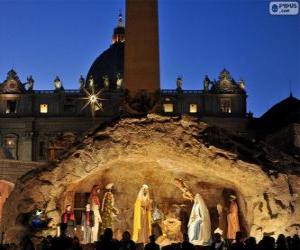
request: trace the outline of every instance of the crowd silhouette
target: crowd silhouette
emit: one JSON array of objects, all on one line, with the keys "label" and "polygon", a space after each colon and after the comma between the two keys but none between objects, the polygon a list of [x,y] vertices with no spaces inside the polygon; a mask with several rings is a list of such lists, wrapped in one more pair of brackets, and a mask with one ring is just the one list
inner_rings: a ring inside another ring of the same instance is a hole
[{"label": "crowd silhouette", "polygon": [[200,249],[215,250],[300,250],[300,239],[298,235],[294,235],[293,237],[285,237],[282,233],[276,238],[269,236],[265,236],[258,243],[254,237],[245,238],[242,232],[237,232],[235,241],[224,240],[220,234],[216,233],[213,236],[210,246],[195,246],[189,242],[187,234],[183,234],[183,241],[179,243],[175,243],[167,246],[161,247],[156,243],[156,239],[154,235],[149,236],[149,243],[144,246],[143,244],[136,244],[131,238],[131,234],[127,231],[124,232],[120,241],[114,239],[113,232],[110,228],[106,228],[100,237],[99,241],[93,244],[81,245],[79,239],[76,237],[72,238],[68,237],[56,237],[48,236],[41,241],[41,243],[35,246],[29,236],[25,236],[19,245],[13,244],[4,244],[0,245],[0,250],[196,250]]}]

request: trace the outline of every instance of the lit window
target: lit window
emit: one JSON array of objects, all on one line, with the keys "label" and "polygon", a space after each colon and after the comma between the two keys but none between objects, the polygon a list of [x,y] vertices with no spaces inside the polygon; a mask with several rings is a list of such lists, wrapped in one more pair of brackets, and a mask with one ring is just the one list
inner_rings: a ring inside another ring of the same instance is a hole
[{"label": "lit window", "polygon": [[173,104],[171,103],[165,103],[164,105],[163,103],[164,112],[167,113],[172,113],[173,111]]},{"label": "lit window", "polygon": [[8,149],[11,154],[11,156],[15,159],[17,159],[17,151],[18,137],[14,134],[9,134],[5,136],[4,141],[5,148]]},{"label": "lit window", "polygon": [[7,103],[6,110],[6,114],[9,114],[16,113],[17,103],[16,101],[8,100]]},{"label": "lit window", "polygon": [[46,104],[40,104],[40,113],[48,113],[48,105]]},{"label": "lit window", "polygon": [[198,111],[198,109],[197,104],[190,104],[190,105],[189,109],[190,113],[197,113]]},{"label": "lit window", "polygon": [[220,108],[221,112],[226,113],[231,113],[232,109],[231,111],[231,100],[229,99],[221,99],[220,102]]}]

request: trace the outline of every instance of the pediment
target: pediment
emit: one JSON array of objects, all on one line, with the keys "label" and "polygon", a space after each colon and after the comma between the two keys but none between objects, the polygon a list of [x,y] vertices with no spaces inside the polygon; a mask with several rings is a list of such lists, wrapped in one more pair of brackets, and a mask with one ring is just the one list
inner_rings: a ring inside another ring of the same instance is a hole
[{"label": "pediment", "polygon": [[0,85],[0,93],[8,93],[13,94],[24,93],[25,91],[25,89],[19,78],[17,74],[14,70],[10,70],[7,75],[7,77],[5,81]]}]

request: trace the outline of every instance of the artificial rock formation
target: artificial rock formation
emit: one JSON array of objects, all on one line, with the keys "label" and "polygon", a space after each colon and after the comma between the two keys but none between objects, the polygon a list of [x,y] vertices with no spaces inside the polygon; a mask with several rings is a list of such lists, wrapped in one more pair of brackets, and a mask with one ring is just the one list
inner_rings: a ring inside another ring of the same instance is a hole
[{"label": "artificial rock formation", "polygon": [[209,209],[215,207],[217,202],[221,201],[225,190],[231,190],[237,195],[242,227],[248,234],[260,238],[263,232],[275,236],[281,233],[292,235],[300,225],[300,184],[299,163],[292,158],[273,149],[269,146],[258,142],[251,142],[243,138],[189,117],[163,117],[155,115],[150,115],[144,118],[128,118],[119,120],[106,126],[102,126],[95,131],[87,135],[85,139],[70,150],[57,162],[30,172],[19,179],[5,206],[2,227],[6,234],[5,238],[6,242],[19,241],[20,237],[29,230],[26,218],[35,208],[43,209],[49,221],[48,229],[41,232],[32,232],[37,236],[56,233],[56,228],[60,221],[60,215],[66,204],[74,204],[74,193],[82,193],[89,192],[94,184],[99,184],[102,189],[110,182],[114,182],[115,206],[120,210],[113,229],[121,231],[126,230],[132,231],[133,205],[140,187],[145,183],[150,187],[150,194],[153,201],[166,215],[177,205],[185,204],[190,210],[192,203],[182,198],[182,193],[174,184],[174,178],[183,178],[194,193],[201,193]]}]

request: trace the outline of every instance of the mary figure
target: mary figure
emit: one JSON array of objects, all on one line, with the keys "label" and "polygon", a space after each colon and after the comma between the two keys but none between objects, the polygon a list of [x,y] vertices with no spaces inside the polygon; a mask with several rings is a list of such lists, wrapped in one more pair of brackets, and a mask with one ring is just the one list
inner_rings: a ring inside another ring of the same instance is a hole
[{"label": "mary figure", "polygon": [[203,246],[208,245],[211,237],[211,224],[209,212],[205,203],[203,199],[200,195],[201,194],[196,194],[194,200],[194,204],[191,213],[188,225],[188,234],[190,242],[195,245],[201,245]]}]

